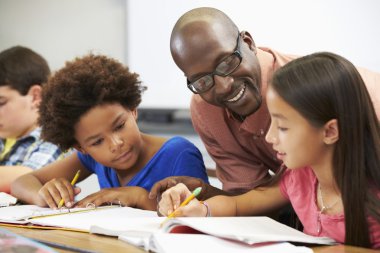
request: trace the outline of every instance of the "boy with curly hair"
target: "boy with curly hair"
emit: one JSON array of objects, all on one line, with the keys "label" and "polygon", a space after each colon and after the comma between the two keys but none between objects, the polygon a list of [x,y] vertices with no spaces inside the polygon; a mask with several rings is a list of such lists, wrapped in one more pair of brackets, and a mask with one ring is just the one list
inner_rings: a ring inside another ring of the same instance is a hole
[{"label": "boy with curly hair", "polygon": [[43,141],[40,137],[41,129],[38,125],[38,109],[41,99],[41,92],[42,86],[47,80],[50,74],[50,69],[45,59],[35,52],[28,48],[20,46],[16,46],[5,50],[0,53],[0,179],[0,191],[9,193],[11,184],[16,178],[33,170],[38,169],[56,160],[62,153],[58,147],[51,143]]},{"label": "boy with curly hair", "polygon": [[12,184],[12,194],[27,203],[56,208],[62,197],[66,206],[71,208],[74,204],[74,196],[80,192],[80,188],[74,188],[69,182],[80,169],[79,182],[95,172],[97,176],[101,190],[84,198],[75,204],[79,208],[91,203],[97,206],[107,203],[117,203],[122,205],[151,210],[156,210],[156,200],[148,199],[148,194],[154,183],[166,177],[178,175],[198,177],[208,182],[207,176],[201,153],[193,144],[181,137],[174,137],[168,140],[163,138],[141,133],[137,125],[137,107],[141,101],[141,95],[145,88],[138,79],[138,74],[130,72],[128,68],[115,60],[104,56],[90,54],[68,63],[52,77],[43,91],[42,102],[40,106],[41,116],[39,121],[42,126],[42,132],[43,138],[56,144],[63,149],[74,148],[78,151],[59,161],[21,177]]}]

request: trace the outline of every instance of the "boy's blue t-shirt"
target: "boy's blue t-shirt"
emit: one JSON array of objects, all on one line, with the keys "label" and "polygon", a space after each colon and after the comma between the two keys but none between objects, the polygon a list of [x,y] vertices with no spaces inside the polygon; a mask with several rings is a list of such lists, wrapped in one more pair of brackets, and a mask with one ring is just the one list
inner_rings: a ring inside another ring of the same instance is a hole
[{"label": "boy's blue t-shirt", "polygon": [[[152,158],[125,186],[139,186],[145,188],[148,192],[155,183],[169,176],[189,176],[199,178],[208,183],[209,183],[205,167],[202,156],[198,148],[194,144],[182,137],[173,137],[164,143],[160,149]],[[116,171],[97,162],[90,156],[78,152],[78,157],[82,164],[90,171],[97,175],[100,187],[101,188],[121,187]]]}]

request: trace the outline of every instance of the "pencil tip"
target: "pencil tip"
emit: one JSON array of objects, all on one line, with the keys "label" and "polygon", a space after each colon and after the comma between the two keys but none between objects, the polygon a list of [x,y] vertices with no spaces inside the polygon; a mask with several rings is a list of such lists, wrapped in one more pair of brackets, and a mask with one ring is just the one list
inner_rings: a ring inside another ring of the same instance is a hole
[{"label": "pencil tip", "polygon": [[202,187],[199,187],[197,188],[193,191],[193,193],[196,197],[197,196],[199,195],[202,189]]}]

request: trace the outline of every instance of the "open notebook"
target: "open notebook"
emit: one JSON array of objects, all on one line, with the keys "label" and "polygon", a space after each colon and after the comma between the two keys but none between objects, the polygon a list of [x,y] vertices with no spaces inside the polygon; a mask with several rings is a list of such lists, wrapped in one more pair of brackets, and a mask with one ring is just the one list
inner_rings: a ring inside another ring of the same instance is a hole
[{"label": "open notebook", "polygon": [[[179,217],[171,219],[164,223],[162,227],[160,225],[164,219],[161,217],[151,218],[119,219],[119,222],[113,224],[95,225],[91,227],[90,232],[95,233],[113,236],[117,236],[122,240],[126,241],[135,245],[144,247],[145,249],[154,250],[159,247],[152,242],[152,238],[156,238],[157,234],[168,233],[193,234],[195,233],[207,235],[252,246],[278,242],[293,242],[307,244],[315,244],[330,245],[335,244],[334,240],[324,237],[316,237],[310,236],[267,217],[186,217]],[[188,247],[195,247],[190,245]]]},{"label": "open notebook", "polygon": [[288,253],[313,253],[313,250],[309,248],[301,246],[296,246],[286,242],[273,243],[264,245],[250,245],[227,240],[212,236],[203,234],[178,234],[156,233],[151,237],[150,244],[150,248],[148,250],[159,253],[189,253],[210,251],[214,252],[223,253],[271,253],[275,252]]},{"label": "open notebook", "polygon": [[[262,246],[262,244],[284,242],[293,242],[309,244],[334,244],[334,240],[327,238],[310,236],[266,217],[179,217],[167,220],[161,227],[161,223],[167,218],[157,216],[156,212],[126,207],[113,206],[83,209],[55,210],[28,205],[30,206],[16,206],[0,208],[0,223],[5,224],[23,225],[55,229],[62,229],[75,231],[96,233],[105,235],[116,236],[120,239],[149,250],[158,251],[163,240],[168,237],[159,236],[163,234],[175,236],[179,239],[175,243],[186,240],[186,236],[182,238],[184,234],[199,233],[198,240],[207,241],[212,244],[222,239],[233,242],[237,245]],[[185,247],[195,247],[192,242]]]},{"label": "open notebook", "polygon": [[117,222],[118,217],[157,217],[156,212],[136,209],[135,208],[116,206],[115,205],[107,206],[82,208],[60,209],[56,210],[48,208],[44,208],[33,205],[20,205],[16,206],[0,208],[0,223],[4,225],[18,225],[32,228],[39,227],[57,229],[57,228],[82,232],[89,232],[92,225],[97,224],[103,224],[103,222]]}]

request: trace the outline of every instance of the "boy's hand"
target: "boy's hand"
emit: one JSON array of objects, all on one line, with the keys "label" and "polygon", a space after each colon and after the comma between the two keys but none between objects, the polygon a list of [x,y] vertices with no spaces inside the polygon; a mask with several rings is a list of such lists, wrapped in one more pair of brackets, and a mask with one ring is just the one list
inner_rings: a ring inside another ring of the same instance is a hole
[{"label": "boy's hand", "polygon": [[174,211],[176,211],[175,216],[206,216],[207,212],[206,207],[199,202],[196,198],[190,201],[188,205],[181,207],[179,207],[182,202],[189,196],[193,193],[184,185],[184,184],[180,183],[175,186],[167,190],[161,195],[161,199],[158,205],[158,212],[166,217]]},{"label": "boy's hand", "polygon": [[156,210],[156,201],[148,200],[148,192],[144,188],[135,186],[127,186],[129,187],[107,188],[103,189],[86,197],[78,202],[75,207],[85,207],[91,203],[96,206],[100,206],[106,204],[108,205],[112,203],[113,204],[138,208],[148,210]]},{"label": "boy's hand", "polygon": [[[47,182],[38,192],[39,197],[43,199],[49,207],[54,209],[58,208],[58,205],[62,198],[64,201],[64,206],[71,208],[74,204],[74,196],[80,193],[80,188],[74,188],[67,179],[63,178],[56,178]],[[38,206],[44,206],[45,203],[39,203]]]}]

